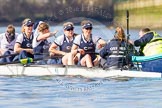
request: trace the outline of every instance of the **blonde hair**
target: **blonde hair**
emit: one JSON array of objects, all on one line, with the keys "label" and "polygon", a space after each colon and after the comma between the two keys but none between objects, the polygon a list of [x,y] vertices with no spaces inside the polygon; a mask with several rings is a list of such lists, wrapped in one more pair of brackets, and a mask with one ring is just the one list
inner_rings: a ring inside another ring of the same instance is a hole
[{"label": "blonde hair", "polygon": [[7,30],[6,31],[10,34],[15,34],[15,27],[11,24],[7,26]]},{"label": "blonde hair", "polygon": [[47,23],[43,22],[40,24],[39,23],[38,30],[39,32],[43,32],[45,29],[49,29],[49,25]]},{"label": "blonde hair", "polygon": [[115,37],[121,41],[125,40],[124,41],[126,40],[125,32],[124,34],[124,29],[121,27],[117,27],[115,33]]},{"label": "blonde hair", "polygon": [[21,31],[24,33],[25,32],[24,25],[27,21],[32,20],[29,18],[27,18],[22,21],[22,26]]}]

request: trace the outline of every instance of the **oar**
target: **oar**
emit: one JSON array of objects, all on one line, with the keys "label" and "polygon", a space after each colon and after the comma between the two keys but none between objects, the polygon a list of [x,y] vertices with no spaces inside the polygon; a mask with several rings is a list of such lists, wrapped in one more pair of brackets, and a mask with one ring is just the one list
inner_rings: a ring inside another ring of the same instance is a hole
[{"label": "oar", "polygon": [[19,54],[17,53],[12,53],[14,54],[4,55],[0,56],[0,58],[4,58],[12,56],[15,56]]},{"label": "oar", "polygon": [[62,58],[64,56],[60,55],[55,55],[51,57],[49,56],[41,58],[34,59],[33,61],[45,60],[58,58]]},{"label": "oar", "polygon": [[85,54],[94,54],[99,55],[99,53],[97,52],[85,52]]},{"label": "oar", "polygon": [[31,63],[35,63],[36,61],[45,60],[58,58],[62,58],[64,56],[60,55],[56,55],[51,57],[49,56],[42,58],[34,59],[30,58],[22,59],[19,61],[10,62],[4,63],[0,63],[0,65],[14,64],[20,63],[24,65],[24,64]]},{"label": "oar", "polygon": [[[12,56],[15,56],[19,54],[17,53],[12,53],[14,54],[4,55],[0,56],[0,58],[4,58]],[[50,53],[36,53],[33,55],[48,55]]]},{"label": "oar", "polygon": [[19,61],[15,61],[13,62],[9,62],[5,63],[7,62],[3,63],[0,63],[0,65],[4,65],[11,64],[16,64],[21,62]]},{"label": "oar", "polygon": [[[60,55],[56,55],[51,57],[49,56],[43,58],[33,59],[34,60],[28,59],[22,59],[21,63],[20,61],[16,61],[7,63],[0,63],[0,65],[13,64],[20,63],[24,64],[30,62],[34,63],[35,62],[41,60],[45,60],[58,58],[62,58],[64,56]],[[33,55],[47,55],[50,53],[36,53]],[[95,52],[86,52],[86,54],[94,54],[99,55],[99,53]],[[8,57],[9,55],[8,56],[4,56],[4,57]],[[15,55],[19,55],[17,54],[15,54]],[[10,56],[12,56],[11,54]],[[14,55],[14,54],[13,54],[13,55]]]}]

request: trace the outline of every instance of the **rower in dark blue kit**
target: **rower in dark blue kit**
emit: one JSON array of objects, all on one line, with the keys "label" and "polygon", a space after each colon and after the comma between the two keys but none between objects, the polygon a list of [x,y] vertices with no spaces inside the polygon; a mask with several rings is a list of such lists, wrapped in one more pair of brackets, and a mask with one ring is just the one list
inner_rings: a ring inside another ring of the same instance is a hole
[{"label": "rower in dark blue kit", "polygon": [[[75,59],[72,58],[71,54],[70,50],[71,52],[71,48],[76,35],[74,32],[74,24],[71,22],[65,22],[63,25],[63,30],[64,34],[56,38],[56,40],[52,44],[49,49],[51,57],[52,56],[57,55],[61,55],[63,56],[61,60],[60,58],[60,63],[62,63],[64,65],[74,65],[74,63],[77,58]],[[58,48],[60,49],[57,49]]]},{"label": "rower in dark blue kit", "polygon": [[98,64],[99,59],[96,55],[95,53],[96,49],[96,44],[100,44],[98,45],[103,46],[107,43],[104,40],[97,36],[92,35],[92,31],[93,27],[92,22],[88,20],[84,20],[81,22],[82,30],[82,34],[77,36],[74,41],[73,44],[72,49],[71,51],[73,55],[75,55],[79,53],[80,55],[80,62],[81,66],[92,67],[96,65],[97,64]]},{"label": "rower in dark blue kit", "polygon": [[49,30],[49,25],[45,22],[41,22],[38,26],[37,31],[35,31],[39,33],[35,33],[35,34],[32,45],[33,46],[34,54],[34,59],[41,59],[41,61],[39,61],[39,64],[47,64],[47,62],[46,62],[47,60],[42,60],[44,59],[49,56],[49,55],[48,51],[51,44],[47,39],[48,38],[54,36],[56,36],[54,35],[58,32],[57,31],[51,32]]},{"label": "rower in dark blue kit", "polygon": [[25,59],[29,58],[33,59],[34,58],[32,45],[33,37],[34,39],[33,32],[33,24],[34,24],[31,19],[27,18],[22,22],[22,33],[18,35],[14,48],[14,52],[20,54],[14,58],[14,61],[18,60],[21,61],[21,59]]}]

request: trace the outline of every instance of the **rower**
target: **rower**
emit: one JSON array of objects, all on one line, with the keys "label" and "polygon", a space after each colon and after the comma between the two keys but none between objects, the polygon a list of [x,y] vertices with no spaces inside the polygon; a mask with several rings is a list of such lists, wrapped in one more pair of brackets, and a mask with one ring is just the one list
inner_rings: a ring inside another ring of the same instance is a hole
[{"label": "rower", "polygon": [[[47,58],[49,54],[48,53],[49,48],[50,46],[50,42],[48,42],[47,38],[51,37],[52,36],[56,36],[54,35],[58,32],[57,31],[51,32],[49,30],[49,25],[45,22],[41,22],[38,26],[38,27],[35,32],[38,32],[33,34],[35,34],[32,45],[34,52],[34,59],[38,59],[42,60],[38,62],[38,64],[47,64],[47,63],[46,61],[48,60],[43,60],[43,59]],[[57,64],[57,59],[56,62]]]},{"label": "rower", "polygon": [[18,33],[15,33],[15,27],[11,24],[7,26],[7,29],[5,33],[0,34],[0,54],[1,56],[5,56],[5,55],[7,56],[8,54],[8,57],[1,58],[0,61],[2,63],[6,63],[7,61],[7,63],[11,62],[16,54],[14,54],[14,53],[13,49],[14,51],[14,46],[16,39],[18,35]]},{"label": "rower", "polygon": [[33,34],[32,29],[33,31],[33,24],[34,24],[31,19],[27,18],[22,22],[22,33],[18,35],[16,42],[14,46],[14,52],[19,54],[19,55],[15,57],[13,61],[24,59],[29,57],[30,58],[34,58],[32,46],[33,36],[34,38]]},{"label": "rower", "polygon": [[[71,22],[67,22],[63,24],[64,34],[56,38],[56,40],[52,44],[49,49],[51,57],[52,56],[57,55],[61,55],[63,56],[61,60],[60,58],[60,63],[64,65],[74,65],[74,61],[77,61],[77,56],[74,60],[72,54],[70,53],[72,44],[73,44],[73,41],[76,35],[74,32],[74,24]],[[56,49],[59,48],[59,50]]]},{"label": "rower", "polygon": [[37,37],[39,33],[38,29],[38,26],[42,23],[44,22],[42,21],[36,21],[34,24],[33,28],[34,32],[34,38],[36,35]]},{"label": "rower", "polygon": [[96,47],[97,42],[101,47],[105,45],[107,43],[104,40],[99,37],[97,37],[93,35],[92,34],[92,28],[93,30],[92,22],[87,20],[85,20],[81,22],[82,30],[82,34],[76,37],[73,44],[71,52],[74,55],[78,54],[77,53],[81,54],[80,57],[80,63],[82,66],[91,67],[92,67],[98,64],[99,59],[96,55],[95,53]]}]

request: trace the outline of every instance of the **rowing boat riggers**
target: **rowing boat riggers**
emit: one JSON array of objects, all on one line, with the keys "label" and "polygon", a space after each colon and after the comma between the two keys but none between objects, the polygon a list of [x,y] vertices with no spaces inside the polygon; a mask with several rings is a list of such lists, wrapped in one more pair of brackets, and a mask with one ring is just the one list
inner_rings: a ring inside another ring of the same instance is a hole
[{"label": "rowing boat riggers", "polygon": [[[7,63],[12,62],[12,61],[15,56],[16,55],[13,55],[8,57],[2,58],[0,59],[0,63]],[[10,51],[6,51],[3,55],[10,55],[12,53]]]},{"label": "rowing boat riggers", "polygon": [[23,52],[22,50],[19,54],[19,62],[22,58],[23,59],[30,57],[28,58],[34,58],[33,54],[27,52],[23,50]]}]

